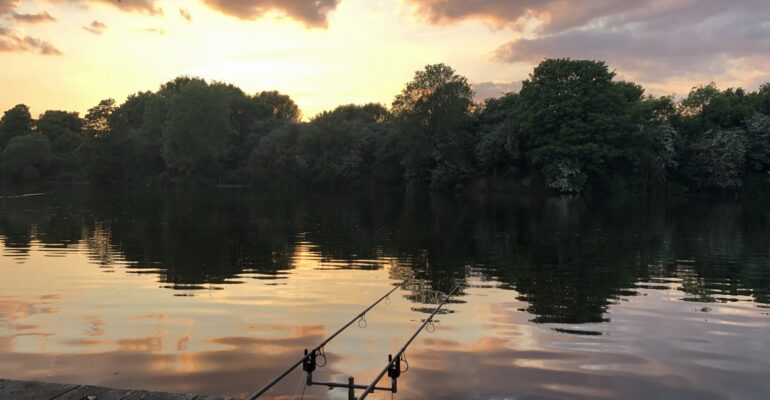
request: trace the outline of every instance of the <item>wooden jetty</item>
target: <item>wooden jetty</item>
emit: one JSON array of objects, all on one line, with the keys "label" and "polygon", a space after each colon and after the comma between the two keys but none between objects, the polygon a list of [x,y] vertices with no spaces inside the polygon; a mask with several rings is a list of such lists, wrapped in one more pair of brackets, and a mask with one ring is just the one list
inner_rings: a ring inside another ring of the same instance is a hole
[{"label": "wooden jetty", "polygon": [[191,394],[169,393],[139,390],[115,389],[95,386],[41,382],[9,380],[0,379],[0,400],[236,400],[231,398]]}]

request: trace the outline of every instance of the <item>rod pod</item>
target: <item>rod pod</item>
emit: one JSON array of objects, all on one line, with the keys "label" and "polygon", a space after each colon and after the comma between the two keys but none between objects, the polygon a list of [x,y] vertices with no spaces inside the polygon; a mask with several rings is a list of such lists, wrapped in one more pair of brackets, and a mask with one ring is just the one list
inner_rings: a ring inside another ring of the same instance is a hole
[{"label": "rod pod", "polygon": [[[357,315],[317,346],[308,352],[307,348],[303,357],[288,368],[282,373],[256,392],[247,398],[247,400],[253,400],[257,399],[285,377],[300,365],[303,365],[303,369],[307,366],[312,369],[308,375],[308,382],[312,382],[312,372],[315,368],[316,353],[352,324],[360,318],[395,291],[410,281],[411,278],[403,281],[373,303],[363,311]],[[308,360],[313,358],[312,367],[310,367]]]},{"label": "rod pod", "polygon": [[[427,325],[433,323],[433,319],[435,315],[449,300],[462,283],[458,283],[447,295],[443,301],[439,304],[412,335],[395,356],[388,354],[388,363],[370,385],[355,384],[354,377],[349,377],[347,383],[331,382],[313,381],[312,376],[312,372],[313,368],[306,370],[307,374],[307,385],[310,386],[316,385],[329,387],[329,389],[340,388],[348,389],[348,400],[356,400],[355,393],[356,388],[365,390],[357,400],[363,400],[371,393],[375,391],[382,391],[386,392],[397,393],[398,389],[397,381],[401,374],[401,361],[405,360],[404,353],[408,347]],[[380,386],[376,386],[386,373],[391,379],[391,383],[390,387]]]},{"label": "rod pod", "polygon": [[[424,321],[397,353],[394,357],[389,355],[388,362],[384,368],[358,398],[358,400],[364,400],[368,395],[376,390],[380,390],[376,385],[387,372],[391,378],[394,386],[391,388],[397,390],[395,383],[397,378],[390,375],[392,370],[395,373],[393,366],[398,364],[399,368],[396,374],[400,376],[400,362],[402,356],[408,347],[424,328],[428,323],[432,323],[435,315],[449,300],[450,298],[457,290],[462,283],[458,283],[447,295],[444,299]],[[397,392],[393,390],[393,394]]]}]

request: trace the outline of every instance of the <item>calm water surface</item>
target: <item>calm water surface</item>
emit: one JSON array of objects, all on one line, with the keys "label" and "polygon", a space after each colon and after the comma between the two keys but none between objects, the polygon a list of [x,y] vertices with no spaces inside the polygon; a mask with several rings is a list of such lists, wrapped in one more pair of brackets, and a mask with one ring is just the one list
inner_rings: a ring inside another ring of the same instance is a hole
[{"label": "calm water surface", "polygon": [[[327,346],[328,364],[316,372],[317,379],[370,381],[440,299],[459,280],[466,284],[431,332],[424,332],[407,352],[409,370],[399,379],[400,399],[770,399],[770,208],[761,200],[622,201],[605,199],[504,197],[482,198],[396,194],[268,194],[239,190],[102,194],[63,188],[42,196],[0,199],[0,377],[237,396],[250,394],[394,285],[409,276],[413,281],[367,315],[365,329],[355,325]],[[276,398],[296,398],[303,390],[301,373],[294,373],[270,393]],[[310,387],[304,398],[345,398],[345,391]]]}]

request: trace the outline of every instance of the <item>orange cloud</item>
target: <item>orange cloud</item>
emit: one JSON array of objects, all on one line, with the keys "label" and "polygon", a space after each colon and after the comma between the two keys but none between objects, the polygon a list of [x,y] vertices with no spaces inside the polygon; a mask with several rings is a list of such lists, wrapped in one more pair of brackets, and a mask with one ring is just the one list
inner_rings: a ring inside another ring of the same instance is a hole
[{"label": "orange cloud", "polygon": [[31,52],[46,55],[62,55],[61,51],[48,42],[28,36],[20,36],[14,31],[9,28],[4,28],[0,27],[0,52]]},{"label": "orange cloud", "polygon": [[19,1],[17,0],[0,0],[0,16],[7,14],[15,10],[18,5]]},{"label": "orange cloud", "polygon": [[499,0],[407,0],[417,6],[417,14],[427,18],[433,24],[448,24],[471,18],[486,21],[498,26],[518,26],[517,21],[523,18],[532,17],[545,14],[550,6],[558,1],[550,0],[515,0],[511,1]]},{"label": "orange cloud", "polygon": [[53,22],[57,20],[47,12],[41,12],[43,13],[31,14],[25,14],[13,13],[12,15],[14,19],[18,22],[23,23],[34,24],[48,22]]},{"label": "orange cloud", "polygon": [[107,29],[107,25],[99,21],[95,20],[88,26],[81,27],[85,30],[98,35],[102,34]]},{"label": "orange cloud", "polygon": [[191,15],[188,10],[180,8],[179,11],[180,14],[185,20],[190,21],[191,21]]},{"label": "orange cloud", "polygon": [[[128,12],[137,12],[152,15],[162,15],[163,13],[162,9],[157,6],[157,0],[48,0],[53,3],[72,3],[72,2],[87,6],[96,3],[104,4],[112,6]],[[14,0],[0,0],[1,1],[16,1]]]}]

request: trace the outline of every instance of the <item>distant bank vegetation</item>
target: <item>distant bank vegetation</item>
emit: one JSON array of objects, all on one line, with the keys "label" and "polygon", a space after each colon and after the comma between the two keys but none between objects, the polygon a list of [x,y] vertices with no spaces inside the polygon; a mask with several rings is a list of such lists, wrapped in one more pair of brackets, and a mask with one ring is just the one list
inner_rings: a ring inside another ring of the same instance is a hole
[{"label": "distant bank vegetation", "polygon": [[162,85],[157,92],[138,92],[119,105],[112,99],[103,100],[81,118],[77,112],[50,110],[33,119],[26,105],[18,105],[5,112],[0,122],[0,166],[5,182],[46,181],[88,181],[95,185],[189,182],[215,184],[353,186],[369,184],[458,190],[464,187],[533,187],[559,193],[601,192],[632,193],[659,191],[696,192],[706,191],[735,192],[748,183],[770,184],[770,83],[753,92],[737,89],[720,90],[713,84],[694,88],[685,99],[647,96],[639,84],[615,80],[615,74],[603,62],[549,58],[536,67],[520,91],[475,104],[469,82],[445,64],[430,65],[419,71],[388,107],[379,104],[343,105],[302,122],[298,106],[287,96],[271,90],[250,95],[232,85],[182,76]]}]

